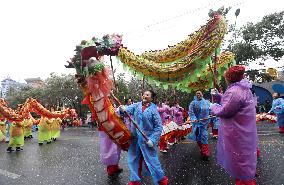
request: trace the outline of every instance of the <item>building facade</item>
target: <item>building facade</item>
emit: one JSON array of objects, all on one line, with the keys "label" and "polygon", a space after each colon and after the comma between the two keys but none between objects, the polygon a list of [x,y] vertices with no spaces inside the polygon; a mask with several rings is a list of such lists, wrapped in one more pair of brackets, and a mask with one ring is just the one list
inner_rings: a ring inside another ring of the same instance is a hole
[{"label": "building facade", "polygon": [[1,81],[1,96],[2,98],[6,98],[8,92],[11,87],[15,88],[19,88],[25,85],[21,83],[14,80],[9,77],[8,77],[6,78],[5,79]]},{"label": "building facade", "polygon": [[38,77],[39,78],[29,78],[25,79],[26,83],[30,86],[36,88],[43,87],[44,85],[44,81],[42,80]]}]

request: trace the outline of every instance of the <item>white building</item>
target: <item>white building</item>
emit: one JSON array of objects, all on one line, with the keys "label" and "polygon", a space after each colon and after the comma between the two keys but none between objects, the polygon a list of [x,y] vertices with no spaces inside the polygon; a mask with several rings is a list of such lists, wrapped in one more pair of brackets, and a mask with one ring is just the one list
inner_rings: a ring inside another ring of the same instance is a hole
[{"label": "white building", "polygon": [[2,98],[6,98],[7,94],[8,90],[9,92],[10,87],[13,87],[18,88],[24,85],[24,84],[17,82],[14,80],[13,80],[9,77],[5,78],[5,79],[1,81],[1,94],[0,94]]}]

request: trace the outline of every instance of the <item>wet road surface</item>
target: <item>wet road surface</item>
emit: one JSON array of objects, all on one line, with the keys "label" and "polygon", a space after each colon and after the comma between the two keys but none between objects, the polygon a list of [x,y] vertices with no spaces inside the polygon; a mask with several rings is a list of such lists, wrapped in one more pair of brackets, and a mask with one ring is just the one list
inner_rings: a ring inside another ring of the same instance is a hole
[{"label": "wet road surface", "polygon": [[[7,143],[0,143],[0,185],[84,185],[125,185],[128,183],[129,173],[126,160],[126,153],[122,151],[120,165],[125,171],[116,178],[109,178],[106,174],[104,167],[100,164],[99,157],[98,134],[96,130],[84,127],[82,128],[69,128],[61,133],[61,137],[55,142],[41,146],[37,145],[37,133],[33,133],[35,138],[30,140],[26,140],[24,150],[20,152],[6,153]],[[234,184],[234,180],[223,170],[216,164],[216,141],[210,138],[209,143],[211,151],[211,157],[209,161],[201,161],[199,150],[195,143],[188,140],[184,140],[180,143],[171,147],[168,153],[159,153],[159,157],[166,174],[169,179],[169,185],[227,185]],[[261,158],[258,162],[258,172],[257,183],[260,185],[279,185],[284,184],[284,135],[279,135],[276,124],[258,123],[259,145],[261,151]],[[149,178],[144,178],[141,184],[148,185],[152,185],[152,180]]]}]

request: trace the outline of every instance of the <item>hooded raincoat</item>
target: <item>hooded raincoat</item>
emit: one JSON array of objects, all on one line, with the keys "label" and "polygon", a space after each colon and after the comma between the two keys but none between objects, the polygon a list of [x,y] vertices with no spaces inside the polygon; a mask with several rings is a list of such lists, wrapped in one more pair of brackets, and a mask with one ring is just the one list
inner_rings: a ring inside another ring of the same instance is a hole
[{"label": "hooded raincoat", "polygon": [[183,124],[183,108],[179,106],[174,106],[170,109],[172,109],[172,114],[174,118],[174,122],[178,124],[179,125]]},{"label": "hooded raincoat", "polygon": [[279,127],[284,127],[284,99],[280,98],[276,98],[278,99],[273,100],[272,105],[272,107],[270,111],[275,113],[277,117],[277,122]]},{"label": "hooded raincoat", "polygon": [[120,158],[121,150],[109,137],[104,131],[99,131],[99,137],[100,143],[99,141],[100,151],[100,159],[101,161],[105,166],[118,165]]},{"label": "hooded raincoat", "polygon": [[[206,101],[203,97],[201,100],[198,100],[195,96],[194,99],[190,104],[189,107],[189,111],[188,113],[190,117],[190,120],[193,121],[201,119],[208,118],[210,115],[210,103],[207,99]],[[210,119],[205,120],[192,123],[192,131],[190,135],[189,134],[189,139],[193,140],[194,141],[199,141],[203,144],[208,144],[208,135],[207,128],[210,121]]]},{"label": "hooded raincoat", "polygon": [[218,129],[220,124],[220,118],[218,117],[213,117],[215,118],[211,118],[211,122],[213,123],[213,129]]},{"label": "hooded raincoat", "polygon": [[147,142],[143,137],[139,131],[135,128],[133,124],[131,125],[130,129],[132,137],[132,141],[130,147],[128,151],[127,159],[130,172],[130,181],[140,181],[140,172],[146,172],[150,173],[153,178],[155,184],[159,184],[157,183],[164,178],[164,173],[158,158],[158,151],[157,147],[160,137],[162,130],[162,121],[156,106],[154,103],[150,103],[150,105],[142,112],[142,102],[138,102],[126,107],[126,111],[131,115],[133,115],[134,120],[136,121],[139,126],[148,137],[152,141],[154,145],[153,147],[148,147]]},{"label": "hooded raincoat", "polygon": [[215,104],[211,106],[212,113],[220,118],[221,123],[219,129],[219,133],[217,147],[217,161],[233,178],[244,180],[249,180],[255,178],[257,159],[256,150],[258,141],[256,125],[256,111],[253,96],[250,90],[252,85],[248,80],[244,79],[239,82],[234,83],[230,85],[224,94],[221,99],[221,105]]},{"label": "hooded raincoat", "polygon": [[162,103],[161,107],[159,107],[157,108],[162,120],[163,125],[166,121],[166,119],[168,120],[170,119],[171,121],[172,117],[172,115],[171,111],[172,113],[171,109],[167,104],[163,103]]}]

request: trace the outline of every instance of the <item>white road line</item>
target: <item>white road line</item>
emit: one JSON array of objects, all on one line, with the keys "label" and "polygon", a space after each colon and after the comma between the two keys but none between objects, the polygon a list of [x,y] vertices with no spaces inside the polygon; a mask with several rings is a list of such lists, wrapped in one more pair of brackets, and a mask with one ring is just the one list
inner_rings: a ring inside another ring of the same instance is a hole
[{"label": "white road line", "polygon": [[256,131],[259,133],[274,133],[278,131],[276,130],[272,131]]},{"label": "white road line", "polygon": [[0,174],[4,175],[4,176],[14,179],[20,178],[18,177],[22,176],[11,172],[9,172],[5,170],[0,169]]},{"label": "white road line", "polygon": [[272,133],[268,133],[258,134],[258,136],[264,136],[275,135],[279,135],[279,132],[270,132]]}]

